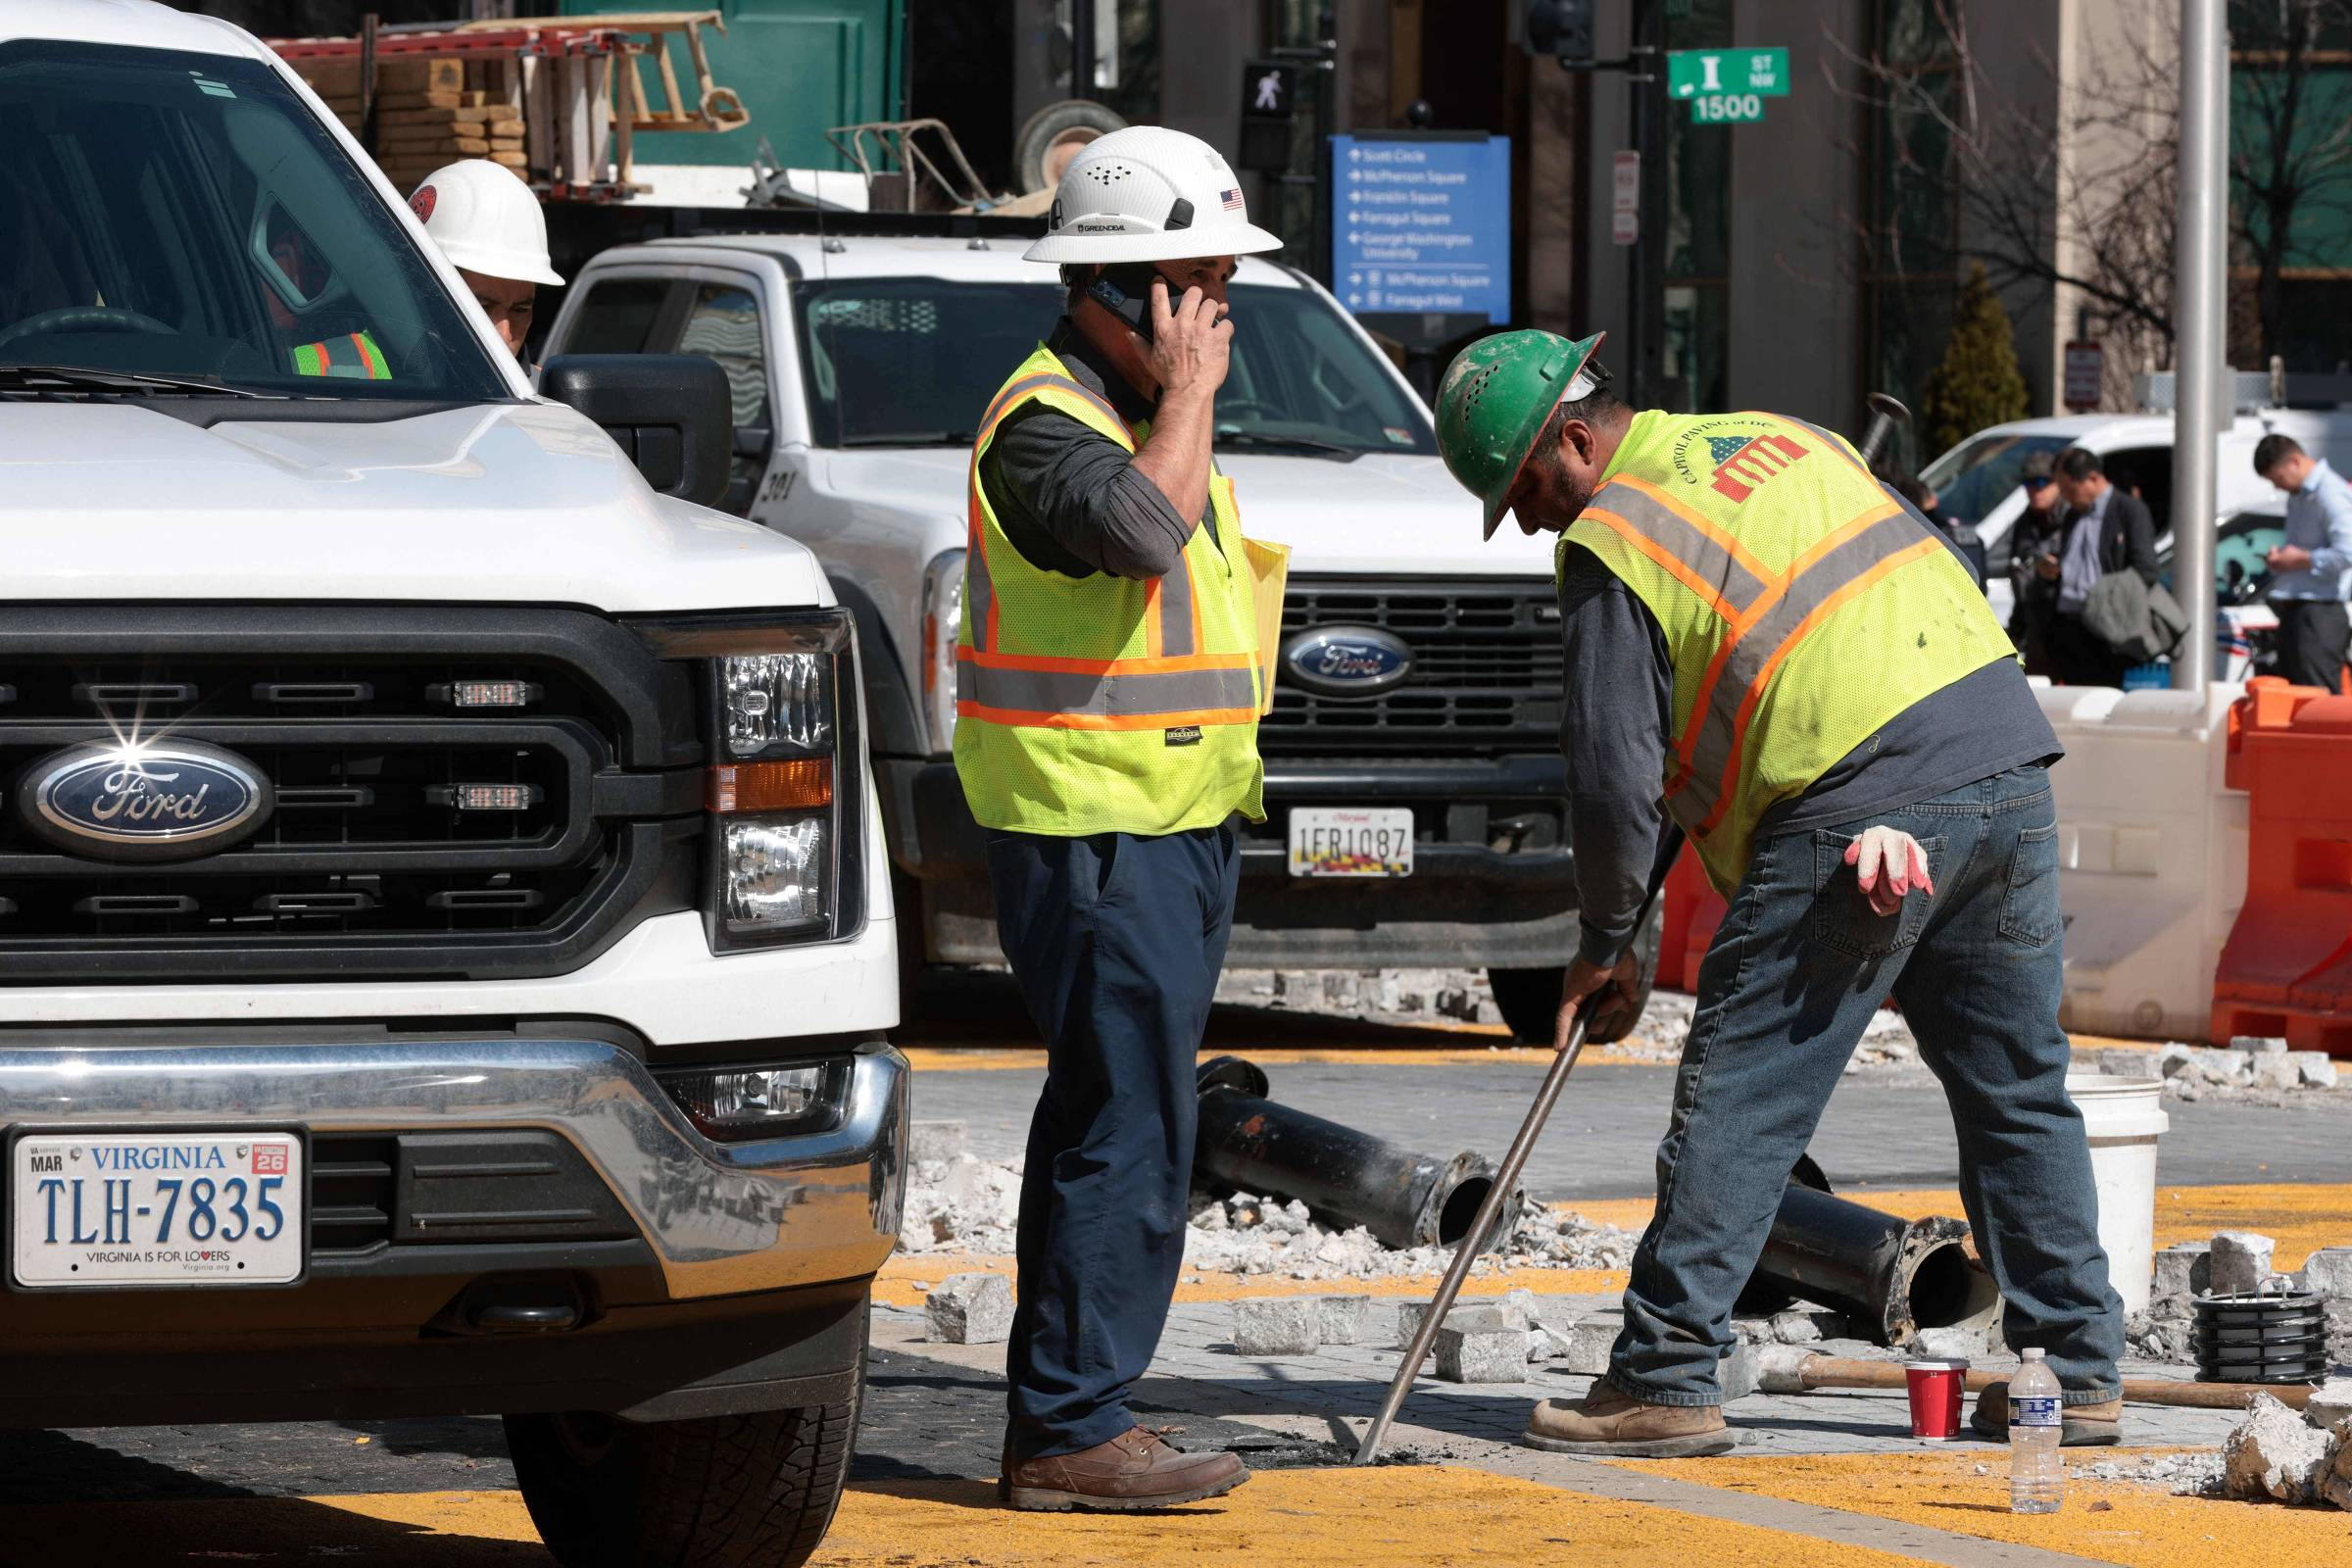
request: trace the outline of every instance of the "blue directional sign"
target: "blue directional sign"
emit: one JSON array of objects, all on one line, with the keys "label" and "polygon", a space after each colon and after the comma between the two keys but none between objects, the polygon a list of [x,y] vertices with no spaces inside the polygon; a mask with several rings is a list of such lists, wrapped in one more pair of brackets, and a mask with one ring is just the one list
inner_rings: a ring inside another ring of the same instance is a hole
[{"label": "blue directional sign", "polygon": [[1508,137],[1342,135],[1332,136],[1334,294],[1355,314],[1413,313],[1483,314],[1494,324],[1510,320],[1510,146]]}]

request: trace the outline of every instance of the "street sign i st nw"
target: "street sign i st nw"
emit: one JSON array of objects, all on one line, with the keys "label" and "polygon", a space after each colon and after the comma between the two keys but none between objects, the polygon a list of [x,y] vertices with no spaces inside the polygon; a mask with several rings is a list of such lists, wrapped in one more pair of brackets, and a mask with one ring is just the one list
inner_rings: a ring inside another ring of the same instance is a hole
[{"label": "street sign i st nw", "polygon": [[1436,133],[1420,136],[1336,135],[1331,138],[1333,178],[1332,234],[1334,293],[1354,314],[1482,315],[1497,325],[1510,319],[1510,141],[1504,136]]},{"label": "street sign i st nw", "polygon": [[1708,50],[1685,50],[1668,52],[1668,91],[1671,98],[1687,101],[1703,95],[1741,94],[1766,97],[1789,95],[1788,50],[1782,47]]}]

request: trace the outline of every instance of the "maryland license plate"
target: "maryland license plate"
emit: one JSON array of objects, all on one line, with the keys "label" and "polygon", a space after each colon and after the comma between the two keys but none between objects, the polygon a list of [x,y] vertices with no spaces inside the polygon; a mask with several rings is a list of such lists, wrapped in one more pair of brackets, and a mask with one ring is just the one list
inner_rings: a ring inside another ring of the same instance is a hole
[{"label": "maryland license plate", "polygon": [[1414,830],[1413,813],[1408,809],[1293,808],[1288,821],[1289,868],[1294,876],[1398,877],[1413,873]]},{"label": "maryland license plate", "polygon": [[27,1134],[14,1142],[10,1158],[13,1278],[23,1288],[131,1286],[204,1287],[289,1283],[302,1277],[304,1262],[304,1150],[293,1132]]}]

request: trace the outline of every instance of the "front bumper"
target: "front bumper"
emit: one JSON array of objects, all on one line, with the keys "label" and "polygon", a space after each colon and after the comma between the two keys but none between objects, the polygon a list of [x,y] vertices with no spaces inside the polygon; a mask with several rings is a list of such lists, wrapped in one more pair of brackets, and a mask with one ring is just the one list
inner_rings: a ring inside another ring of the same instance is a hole
[{"label": "front bumper", "polygon": [[[1273,758],[1266,763],[1266,821],[1243,825],[1242,883],[1227,961],[1231,967],[1558,966],[1579,941],[1574,864],[1564,832],[1565,763],[1548,754],[1428,761],[1386,758],[1331,760]],[[877,772],[895,863],[922,883],[920,931],[910,921],[901,940],[923,942],[928,958],[949,964],[1002,961],[985,866],[985,833],[972,821],[952,762],[878,759]],[[1287,825],[1291,808],[1316,806],[1411,808],[1416,817],[1415,872],[1410,878],[1375,880],[1293,878],[1288,871]]]},{"label": "front bumper", "polygon": [[215,1043],[108,1047],[40,1043],[40,1036],[0,1037],[0,1129],[299,1126],[311,1133],[549,1129],[574,1147],[619,1201],[672,1300],[767,1291],[871,1276],[895,1247],[903,1205],[909,1069],[894,1048],[874,1042],[854,1051],[837,1119],[829,1131],[720,1145],[697,1131],[640,1059],[621,1045],[582,1032],[582,1038],[493,1037],[344,1043],[239,1045],[230,1035]]},{"label": "front bumper", "polygon": [[[375,1134],[400,1171],[387,1239],[359,1249],[321,1249],[315,1196],[308,1271],[297,1286],[250,1289],[0,1290],[0,1424],[25,1427],[600,1409],[637,1420],[681,1419],[848,1399],[858,1376],[869,1279],[894,1247],[903,1204],[908,1071],[899,1053],[878,1042],[852,1049],[833,1127],[802,1136],[721,1146],[697,1133],[627,1045],[583,1029],[570,1035],[345,1041],[323,1027],[314,1039],[97,1044],[57,1031],[0,1037],[0,1121],[6,1128],[301,1126],[317,1152]],[[488,1185],[539,1200],[447,1224],[449,1202]],[[444,1213],[422,1213],[430,1176]],[[526,1320],[560,1303],[562,1322]]]}]

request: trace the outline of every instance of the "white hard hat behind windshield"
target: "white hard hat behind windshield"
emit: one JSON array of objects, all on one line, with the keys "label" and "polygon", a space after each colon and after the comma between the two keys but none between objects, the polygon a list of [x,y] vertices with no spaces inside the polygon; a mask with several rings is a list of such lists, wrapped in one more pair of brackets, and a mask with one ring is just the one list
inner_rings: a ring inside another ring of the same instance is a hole
[{"label": "white hard hat behind windshield", "polygon": [[1249,221],[1241,183],[1227,163],[1206,141],[1161,126],[1137,125],[1114,130],[1084,146],[1065,170],[1057,185],[1047,233],[1023,255],[1030,262],[1121,264],[1259,253],[1280,249],[1282,240]]},{"label": "white hard hat behind windshield", "polygon": [[533,190],[515,172],[492,161],[475,159],[452,163],[426,177],[411,196],[410,206],[452,266],[488,276],[561,287],[565,280],[552,269],[545,218]]}]

